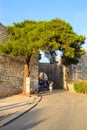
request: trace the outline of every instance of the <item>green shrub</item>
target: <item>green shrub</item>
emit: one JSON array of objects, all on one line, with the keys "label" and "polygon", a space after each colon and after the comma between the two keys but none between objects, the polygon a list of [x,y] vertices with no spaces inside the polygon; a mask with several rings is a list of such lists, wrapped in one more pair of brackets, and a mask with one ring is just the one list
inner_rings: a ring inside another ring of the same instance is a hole
[{"label": "green shrub", "polygon": [[87,93],[87,81],[81,81],[79,82],[75,82],[74,85],[74,90],[79,93]]}]

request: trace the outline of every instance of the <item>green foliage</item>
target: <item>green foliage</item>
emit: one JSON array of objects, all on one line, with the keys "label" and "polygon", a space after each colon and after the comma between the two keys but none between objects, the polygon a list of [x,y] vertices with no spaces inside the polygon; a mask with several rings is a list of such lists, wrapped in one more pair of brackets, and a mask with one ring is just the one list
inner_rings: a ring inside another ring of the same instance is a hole
[{"label": "green foliage", "polygon": [[[7,29],[9,33],[9,38],[7,42],[5,44],[1,45],[0,46],[0,52],[3,53],[10,55],[19,56],[17,55],[29,56],[36,53],[37,54],[41,50],[45,52],[48,51],[50,52],[50,50],[53,51],[59,50],[62,51],[62,61],[65,65],[73,63],[75,64],[78,62],[78,58],[79,58],[85,53],[84,50],[81,50],[81,46],[84,44],[85,38],[85,37],[81,35],[77,35],[73,30],[71,25],[63,20],[59,19],[52,19],[54,20],[46,21],[41,21],[35,22],[37,21],[26,20],[22,22],[18,23],[14,23],[14,25],[12,26],[8,26]],[[56,55],[51,55],[52,57],[51,61],[55,61],[55,59]]]},{"label": "green foliage", "polygon": [[75,82],[74,84],[74,88],[76,92],[81,93],[87,93],[87,81],[82,81],[78,82]]}]

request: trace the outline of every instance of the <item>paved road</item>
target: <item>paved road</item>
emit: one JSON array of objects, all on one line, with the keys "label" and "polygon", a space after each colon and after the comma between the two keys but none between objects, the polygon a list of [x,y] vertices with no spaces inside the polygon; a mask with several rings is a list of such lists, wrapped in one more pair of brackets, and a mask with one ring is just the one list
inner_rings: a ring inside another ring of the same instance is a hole
[{"label": "paved road", "polygon": [[41,102],[34,108],[29,112],[28,112],[20,117],[9,124],[0,129],[1,130],[87,130],[87,96],[80,95],[67,92],[63,91],[59,91],[53,94],[44,95],[42,98]]}]

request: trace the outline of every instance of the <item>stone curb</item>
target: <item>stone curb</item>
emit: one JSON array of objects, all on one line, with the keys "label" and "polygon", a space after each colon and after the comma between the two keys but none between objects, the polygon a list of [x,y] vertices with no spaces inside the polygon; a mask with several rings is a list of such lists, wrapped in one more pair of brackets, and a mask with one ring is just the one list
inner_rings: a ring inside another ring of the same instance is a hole
[{"label": "stone curb", "polygon": [[2,127],[6,125],[12,121],[16,119],[25,113],[29,111],[33,108],[39,103],[42,98],[43,97],[39,96],[38,99],[35,100],[34,103],[31,104],[26,106],[25,108],[15,114],[14,114],[11,116],[7,118],[2,120],[1,122],[0,120],[0,127]]}]

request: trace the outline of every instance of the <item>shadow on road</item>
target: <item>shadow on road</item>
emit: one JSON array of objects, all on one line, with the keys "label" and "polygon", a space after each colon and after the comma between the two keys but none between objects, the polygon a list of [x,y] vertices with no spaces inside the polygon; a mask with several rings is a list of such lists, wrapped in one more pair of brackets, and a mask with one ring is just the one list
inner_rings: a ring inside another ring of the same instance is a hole
[{"label": "shadow on road", "polygon": [[39,95],[45,96],[46,95],[50,95],[56,93],[62,93],[67,92],[67,90],[61,89],[56,89],[50,92],[51,91],[44,91],[39,93]]}]

